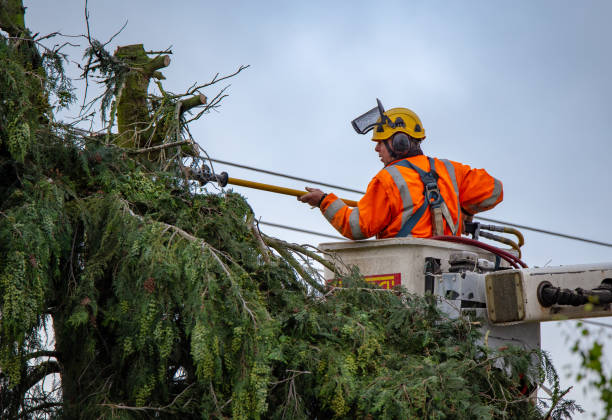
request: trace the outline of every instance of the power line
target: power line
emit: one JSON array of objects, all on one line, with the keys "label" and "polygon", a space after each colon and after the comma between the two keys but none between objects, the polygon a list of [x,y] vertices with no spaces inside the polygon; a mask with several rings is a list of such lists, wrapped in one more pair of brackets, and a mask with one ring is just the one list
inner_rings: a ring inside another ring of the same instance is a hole
[{"label": "power line", "polygon": [[[232,162],[210,158],[211,161],[227,165],[281,177],[320,185],[345,191],[361,194],[365,194],[365,192],[358,190],[317,181],[293,176],[290,175],[253,167]],[[479,216],[473,216],[477,219],[500,224],[516,227],[522,229],[559,237],[608,247],[612,247],[612,243],[603,242],[577,236],[541,229],[518,224]],[[306,233],[319,234],[308,230]],[[331,236],[324,234],[320,234],[320,236]]]},{"label": "power line", "polygon": [[609,324],[601,322],[586,320],[582,319],[578,321],[581,322],[585,324],[593,325],[602,327],[611,328],[612,328],[612,324]]},{"label": "power line", "polygon": [[211,161],[232,166],[259,172],[291,179],[320,185],[350,192],[358,193],[363,195],[365,192],[331,184],[329,184],[317,181],[289,175],[272,171],[265,170],[231,162],[210,158]]},{"label": "power line", "polygon": [[285,225],[268,222],[262,221],[260,219],[259,224],[290,230],[310,234],[333,239],[346,240],[346,238],[341,237],[304,229],[289,226]]},{"label": "power line", "polygon": [[602,242],[589,239],[561,233],[559,233],[541,229],[513,223],[496,220],[479,216],[474,216],[474,218],[490,222],[508,225],[519,228],[536,232],[542,233],[559,237],[581,241],[594,244],[608,247],[612,247],[611,243]]}]

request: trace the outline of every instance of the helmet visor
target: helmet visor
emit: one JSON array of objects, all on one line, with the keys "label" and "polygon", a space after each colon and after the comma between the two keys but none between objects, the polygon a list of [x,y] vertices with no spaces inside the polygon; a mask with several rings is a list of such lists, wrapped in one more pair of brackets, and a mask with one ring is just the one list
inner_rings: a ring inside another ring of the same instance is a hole
[{"label": "helmet visor", "polygon": [[375,107],[370,110],[362,115],[353,120],[351,123],[356,132],[360,134],[365,134],[374,128],[378,124],[380,124],[381,114],[378,107]]}]

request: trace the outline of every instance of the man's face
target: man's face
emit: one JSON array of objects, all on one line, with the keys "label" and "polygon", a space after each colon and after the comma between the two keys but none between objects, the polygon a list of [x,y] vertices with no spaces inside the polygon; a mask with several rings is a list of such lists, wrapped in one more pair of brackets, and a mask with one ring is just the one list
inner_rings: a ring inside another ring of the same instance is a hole
[{"label": "man's face", "polygon": [[[389,152],[388,148],[382,143],[391,141],[389,140],[391,139],[386,139],[388,140],[380,141],[376,142],[376,144],[375,151],[379,153],[378,154],[381,160],[385,166],[392,162],[394,160],[390,153]],[[391,146],[390,143],[389,146]]]}]

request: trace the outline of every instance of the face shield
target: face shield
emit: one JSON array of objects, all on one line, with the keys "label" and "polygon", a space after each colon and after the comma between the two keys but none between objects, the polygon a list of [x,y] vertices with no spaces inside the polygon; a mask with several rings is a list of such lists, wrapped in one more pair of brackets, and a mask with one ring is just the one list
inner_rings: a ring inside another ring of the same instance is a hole
[{"label": "face shield", "polygon": [[384,113],[385,111],[381,102],[377,97],[377,106],[360,116],[353,120],[351,123],[356,132],[360,134],[365,134],[377,126],[382,130],[382,126],[387,122],[388,118]]}]

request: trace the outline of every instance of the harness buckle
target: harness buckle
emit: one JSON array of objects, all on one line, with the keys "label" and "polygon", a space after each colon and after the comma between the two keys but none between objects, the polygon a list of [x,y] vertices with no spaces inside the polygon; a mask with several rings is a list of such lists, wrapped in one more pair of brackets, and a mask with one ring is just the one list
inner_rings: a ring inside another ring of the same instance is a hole
[{"label": "harness buckle", "polygon": [[443,200],[438,187],[436,183],[426,183],[425,186],[425,197],[429,205],[433,208],[437,208],[442,204]]}]

